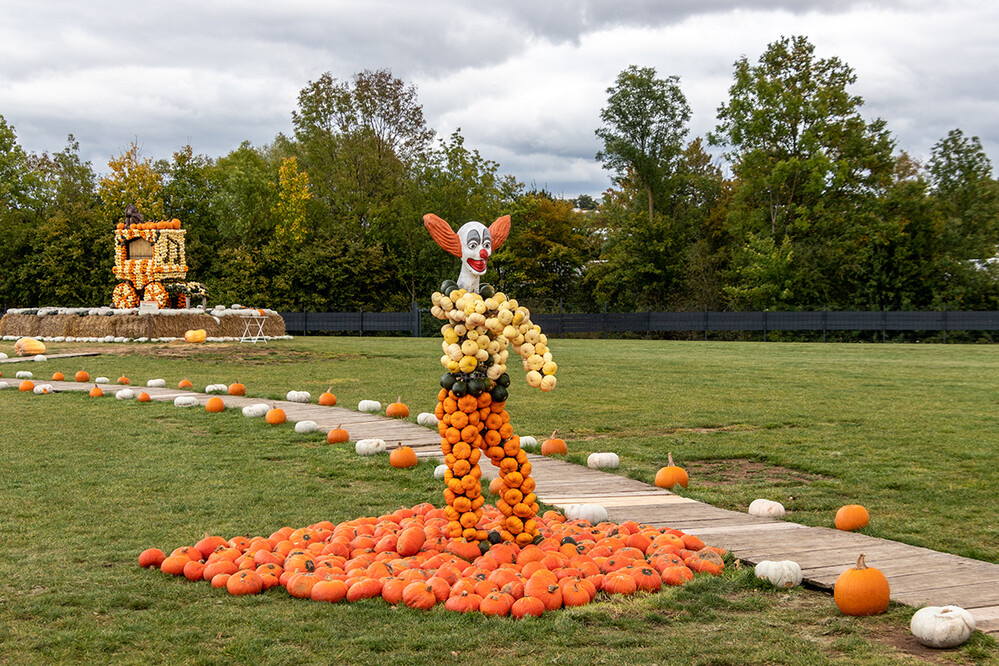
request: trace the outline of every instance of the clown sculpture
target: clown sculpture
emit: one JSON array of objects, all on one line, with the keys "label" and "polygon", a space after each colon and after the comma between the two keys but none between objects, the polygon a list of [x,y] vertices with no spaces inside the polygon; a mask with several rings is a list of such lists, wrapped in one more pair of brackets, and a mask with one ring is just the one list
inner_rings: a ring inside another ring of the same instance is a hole
[{"label": "clown sculpture", "polygon": [[483,452],[498,469],[500,481],[496,506],[500,514],[495,530],[500,539],[526,545],[539,537],[535,517],[539,509],[530,464],[504,408],[511,380],[505,369],[510,347],[522,357],[528,384],[544,391],[554,390],[556,365],[547,346],[547,337],[530,320],[529,310],[480,281],[492,252],[500,247],[510,232],[510,215],[500,217],[488,227],[477,221],[466,222],[456,233],[443,219],[428,213],[423,220],[433,239],[449,253],[463,259],[458,281],[447,280],[433,296],[431,314],[446,321],[441,330],[444,340],[441,362],[448,371],[442,376],[436,411],[447,468],[445,497],[449,536],[479,543],[492,535],[480,526],[484,502],[481,490],[481,471],[477,463]]}]

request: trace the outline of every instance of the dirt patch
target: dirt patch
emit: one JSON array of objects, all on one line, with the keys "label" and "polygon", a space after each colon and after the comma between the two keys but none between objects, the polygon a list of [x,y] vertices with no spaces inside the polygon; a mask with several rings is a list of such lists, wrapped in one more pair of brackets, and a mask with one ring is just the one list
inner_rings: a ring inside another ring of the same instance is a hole
[{"label": "dirt patch", "polygon": [[920,644],[906,627],[889,627],[877,635],[870,636],[872,639],[889,646],[900,652],[918,659],[926,663],[943,664],[968,663],[961,659],[956,660],[954,651],[929,648]]},{"label": "dirt patch", "polygon": [[792,484],[813,482],[827,478],[822,475],[808,473],[777,465],[743,459],[721,459],[717,460],[698,460],[685,462],[684,467],[692,477],[696,475],[699,485],[708,486],[751,485],[763,483],[773,483]]}]

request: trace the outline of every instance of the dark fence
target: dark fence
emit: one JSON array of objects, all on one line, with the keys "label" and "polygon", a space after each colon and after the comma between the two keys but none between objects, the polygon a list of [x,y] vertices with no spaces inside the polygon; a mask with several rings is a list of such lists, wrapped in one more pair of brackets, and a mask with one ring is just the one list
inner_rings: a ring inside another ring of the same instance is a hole
[{"label": "dark fence", "polygon": [[[948,331],[999,331],[999,311],[913,311],[717,312],[588,313],[532,313],[532,320],[551,336],[559,337],[567,334],[689,332],[750,331],[767,333],[771,331],[822,331],[824,336],[827,331],[881,331],[883,338],[888,332],[907,331],[943,332],[945,337]],[[281,313],[287,331],[302,333],[353,332],[360,334],[389,331],[409,332],[414,337],[422,336],[424,315],[429,311],[419,309],[415,304],[410,312],[395,312]]]}]

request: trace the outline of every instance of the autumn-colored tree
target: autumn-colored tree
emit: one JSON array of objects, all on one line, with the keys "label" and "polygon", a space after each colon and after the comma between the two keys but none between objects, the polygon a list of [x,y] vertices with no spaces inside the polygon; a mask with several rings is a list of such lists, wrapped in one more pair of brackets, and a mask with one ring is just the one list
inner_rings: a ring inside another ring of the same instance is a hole
[{"label": "autumn-colored tree", "polygon": [[161,220],[165,217],[163,197],[163,176],[155,169],[151,158],[140,159],[138,145],[133,141],[125,152],[110,159],[108,163],[109,173],[100,179],[98,192],[101,200],[101,212],[104,220],[113,224],[123,218],[126,205],[135,204],[146,220]]},{"label": "autumn-colored tree", "polygon": [[308,173],[299,171],[296,156],[284,158],[279,169],[278,182],[273,185],[277,191],[277,202],[272,210],[276,220],[275,235],[277,240],[284,243],[299,244],[304,240],[306,233],[306,209],[311,196]]}]

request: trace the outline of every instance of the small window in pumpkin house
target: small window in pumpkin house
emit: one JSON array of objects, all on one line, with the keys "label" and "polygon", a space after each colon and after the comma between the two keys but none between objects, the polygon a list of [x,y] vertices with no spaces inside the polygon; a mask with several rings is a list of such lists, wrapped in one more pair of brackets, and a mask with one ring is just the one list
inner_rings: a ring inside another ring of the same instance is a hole
[{"label": "small window in pumpkin house", "polygon": [[154,257],[154,246],[144,239],[140,238],[136,238],[126,242],[126,249],[127,255],[129,260],[140,259],[150,259]]}]

